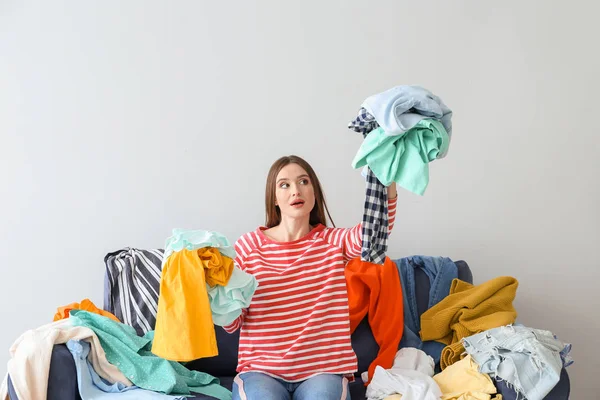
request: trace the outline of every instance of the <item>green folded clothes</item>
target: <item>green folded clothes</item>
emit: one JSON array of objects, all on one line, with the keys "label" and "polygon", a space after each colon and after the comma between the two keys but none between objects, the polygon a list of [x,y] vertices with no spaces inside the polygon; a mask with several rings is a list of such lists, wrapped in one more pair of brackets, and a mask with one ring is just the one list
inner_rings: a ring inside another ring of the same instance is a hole
[{"label": "green folded clothes", "polygon": [[419,122],[411,129],[399,136],[388,136],[381,127],[374,130],[368,134],[352,162],[353,169],[368,166],[383,185],[388,186],[393,182],[406,189],[418,195],[423,195],[429,183],[429,163],[434,160],[440,155],[446,153],[449,145],[449,137],[444,127],[439,121],[431,119],[424,119]]}]

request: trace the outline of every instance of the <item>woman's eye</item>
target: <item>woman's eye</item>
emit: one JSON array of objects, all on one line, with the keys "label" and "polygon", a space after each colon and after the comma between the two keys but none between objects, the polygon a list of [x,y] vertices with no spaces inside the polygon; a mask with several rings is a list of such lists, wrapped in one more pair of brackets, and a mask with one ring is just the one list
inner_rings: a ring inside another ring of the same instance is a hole
[{"label": "woman's eye", "polygon": [[299,182],[303,185],[306,185],[310,182],[306,179],[303,179]]},{"label": "woman's eye", "polygon": [[280,184],[280,188],[286,189],[285,188],[289,187],[289,184],[287,183],[282,183]]}]

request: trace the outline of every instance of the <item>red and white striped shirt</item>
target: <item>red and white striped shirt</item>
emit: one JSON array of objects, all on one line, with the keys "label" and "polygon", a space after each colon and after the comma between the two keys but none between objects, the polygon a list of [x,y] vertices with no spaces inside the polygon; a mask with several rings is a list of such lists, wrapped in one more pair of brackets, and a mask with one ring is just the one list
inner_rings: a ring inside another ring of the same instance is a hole
[{"label": "red and white striped shirt", "polygon": [[[241,327],[237,372],[259,371],[289,382],[299,382],[321,373],[352,374],[357,371],[357,359],[351,345],[348,300],[344,270],[347,260],[361,255],[361,224],[351,228],[329,228],[322,225],[315,226],[304,238],[289,242],[277,242],[267,237],[263,232],[267,228],[261,227],[240,237],[234,245],[237,255],[235,262],[243,270],[255,276],[259,285],[249,306],[237,320],[224,329],[230,334]],[[389,224],[388,231],[392,230],[395,218],[397,199],[390,199],[388,205]]]}]

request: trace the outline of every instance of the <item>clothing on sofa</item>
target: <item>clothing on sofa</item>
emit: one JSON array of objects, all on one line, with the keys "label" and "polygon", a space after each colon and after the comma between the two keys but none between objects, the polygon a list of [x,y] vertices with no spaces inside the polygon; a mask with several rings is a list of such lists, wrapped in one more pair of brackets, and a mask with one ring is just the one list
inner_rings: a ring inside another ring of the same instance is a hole
[{"label": "clothing on sofa", "polygon": [[[90,361],[94,368],[101,377],[112,383],[119,382],[127,386],[131,386],[131,381],[115,366],[108,360],[100,341],[92,329],[75,325],[73,320],[69,318],[50,323],[35,329],[26,331],[14,342],[9,350],[11,357],[7,365],[7,376],[10,375],[14,391],[20,400],[45,400],[47,395],[49,370],[53,345],[65,343],[72,339],[89,341],[91,345],[89,356]],[[0,388],[0,400],[7,400],[7,377],[5,377]],[[110,319],[96,314],[92,314],[112,322],[117,323]]]},{"label": "clothing on sofa", "polygon": [[461,359],[464,349],[461,339],[486,330],[500,326],[514,323],[517,315],[513,303],[518,285],[517,279],[511,277],[498,277],[476,286],[457,279],[453,280],[449,295],[437,304],[421,315],[421,330],[420,334],[422,340],[436,340],[446,345],[441,354],[440,365],[442,369]]},{"label": "clothing on sofa", "polygon": [[469,355],[461,360],[449,366],[440,373],[433,377],[441,390],[442,394],[441,400],[502,400],[502,395],[496,395],[497,391],[489,375],[478,372],[478,366]]},{"label": "clothing on sofa", "polygon": [[225,326],[230,324],[240,316],[243,310],[249,307],[250,303],[258,284],[255,277],[243,271],[239,267],[234,266],[230,279],[226,285],[217,285],[211,286],[207,284],[207,288],[209,297],[213,323],[219,326]]},{"label": "clothing on sofa", "polygon": [[526,327],[522,325],[509,325],[488,330],[463,339],[465,351],[479,364],[479,371],[489,374],[493,378],[508,382],[511,386],[529,400],[542,400],[554,387],[559,382],[563,363],[561,353],[566,347],[564,343],[557,339],[550,331]]},{"label": "clothing on sofa", "polygon": [[135,386],[126,386],[119,383],[110,384],[102,379],[95,371],[93,367],[87,358],[90,350],[90,344],[84,341],[69,340],[66,344],[73,357],[75,363],[79,393],[82,400],[109,400],[113,399],[134,400],[185,400],[184,396],[173,396],[160,393],[139,388]]},{"label": "clothing on sofa", "polygon": [[[277,242],[264,234],[265,227],[261,227],[240,237],[236,242],[236,264],[244,271],[255,276],[259,284],[249,308],[231,324],[223,328],[230,334],[241,327],[239,343],[238,372],[263,372],[293,383],[302,381],[321,373],[349,375],[357,371],[357,359],[351,344],[348,299],[344,272],[346,260],[361,256],[361,224],[351,228],[330,228],[319,224],[302,238],[289,242]],[[395,207],[390,204],[390,214],[395,213]],[[390,229],[394,226],[390,220]]]},{"label": "clothing on sofa", "polygon": [[402,399],[438,400],[441,394],[440,390],[436,383],[432,378],[434,374],[434,362],[432,358],[422,351],[414,348],[402,348],[395,355],[393,366],[387,370],[379,366],[376,367],[374,376],[366,391],[366,395],[369,400],[379,400],[384,399],[391,395],[400,394]]},{"label": "clothing on sofa", "polygon": [[111,312],[122,322],[135,328],[138,335],[142,335],[147,332],[153,330],[155,326],[161,274],[161,266],[163,258],[163,251],[159,249],[144,250],[127,247],[123,249],[109,253],[105,256],[104,261],[106,266],[104,304],[104,310]]},{"label": "clothing on sofa", "polygon": [[[389,234],[388,223],[388,209],[387,188],[381,184],[372,171],[369,168],[366,178],[366,189],[362,227],[362,241],[361,260],[376,264],[383,264],[386,257],[388,236]],[[396,196],[392,201],[398,201]]]},{"label": "clothing on sofa", "polygon": [[424,119],[403,135],[399,136],[388,136],[381,127],[369,133],[363,142],[352,162],[353,168],[359,168],[368,165],[378,179],[384,186],[388,186],[393,182],[418,195],[423,195],[429,183],[429,163],[435,160],[447,151],[449,143],[448,135],[441,123],[431,119]]},{"label": "clothing on sofa", "polygon": [[368,400],[381,400],[395,394],[402,394],[402,399],[411,400],[439,400],[441,392],[437,384],[431,377],[424,374],[422,372],[408,369],[385,369],[380,366],[376,366],[373,378],[367,389],[366,393]]},{"label": "clothing on sofa", "polygon": [[346,265],[345,274],[348,298],[350,321],[350,330],[352,334],[360,322],[368,313],[368,319],[373,335],[379,346],[378,357],[370,364],[368,376],[372,377],[377,365],[386,369],[391,368],[402,336],[403,328],[403,309],[402,290],[398,270],[395,263],[387,257],[383,265],[375,265],[357,258],[352,260]]},{"label": "clothing on sofa", "polygon": [[426,274],[430,283],[428,309],[432,307],[442,300],[449,294],[452,281],[458,277],[458,270],[456,264],[448,257],[413,256],[394,260],[400,273],[402,288],[404,312],[404,328],[400,347],[414,347],[422,350],[433,358],[436,364],[439,362],[442,350],[446,346],[442,343],[434,341],[423,342],[419,335],[421,329],[420,316],[417,306],[416,291],[415,270],[420,269]]},{"label": "clothing on sofa", "polygon": [[182,394],[186,395],[195,392],[204,394],[226,400],[231,399],[231,392],[219,385],[219,380],[211,375],[202,372],[189,370],[179,363],[167,360],[156,356],[151,351],[154,332],[149,332],[142,337],[138,336],[133,328],[127,325],[113,321],[103,316],[79,310],[71,310],[71,319],[74,325],[86,327],[92,330],[96,333],[109,362],[117,367],[138,387],[167,394]]},{"label": "clothing on sofa", "polygon": [[162,273],[154,342],[151,351],[159,357],[175,361],[190,361],[200,358],[217,356],[218,352],[207,286],[226,285],[231,277],[234,264],[232,259],[220,253],[218,249],[210,247],[205,247],[194,250],[183,249],[172,253],[165,261]]},{"label": "clothing on sofa", "polygon": [[434,362],[432,358],[422,351],[414,348],[407,347],[401,349],[396,353],[392,367],[386,370],[380,366],[376,367],[374,376],[366,391],[366,395],[369,400],[377,400],[386,399],[391,395],[400,394],[402,399],[439,400],[441,392],[435,381],[431,378],[434,374]]},{"label": "clothing on sofa", "polygon": [[79,303],[75,302],[58,308],[56,313],[53,319],[55,321],[62,319],[68,318],[70,310],[75,309],[80,309],[96,313],[107,317],[116,321],[116,322],[120,322],[116,316],[109,312],[98,308],[92,301],[86,298]]},{"label": "clothing on sofa", "polygon": [[363,102],[362,106],[368,113],[372,115],[379,125],[389,135],[394,136],[401,135],[411,129],[425,117],[439,121],[443,125],[449,136],[452,136],[452,112],[444,103],[441,99],[428,90],[419,86],[401,85],[389,89],[383,92],[370,96]]}]

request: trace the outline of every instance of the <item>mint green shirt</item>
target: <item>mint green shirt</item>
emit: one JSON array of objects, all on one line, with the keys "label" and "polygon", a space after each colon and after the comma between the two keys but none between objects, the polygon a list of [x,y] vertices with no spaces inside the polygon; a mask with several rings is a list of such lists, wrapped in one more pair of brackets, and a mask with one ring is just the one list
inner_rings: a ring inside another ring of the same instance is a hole
[{"label": "mint green shirt", "polygon": [[114,321],[101,315],[81,310],[71,310],[70,317],[74,326],[86,326],[96,333],[109,362],[114,365],[135,385],[141,388],[168,394],[179,394],[188,395],[195,392],[215,397],[224,400],[230,400],[232,396],[231,392],[220,385],[218,379],[208,374],[197,371],[192,371],[177,362],[166,360],[151,353],[154,331],[147,332],[143,337],[137,336],[134,328],[128,325]]},{"label": "mint green shirt", "polygon": [[384,186],[388,186],[393,182],[418,195],[423,195],[429,183],[429,163],[448,151],[449,137],[444,127],[439,121],[431,119],[423,119],[412,128],[400,136],[388,136],[381,127],[374,130],[368,134],[352,162],[353,168],[359,168],[367,165]]}]

